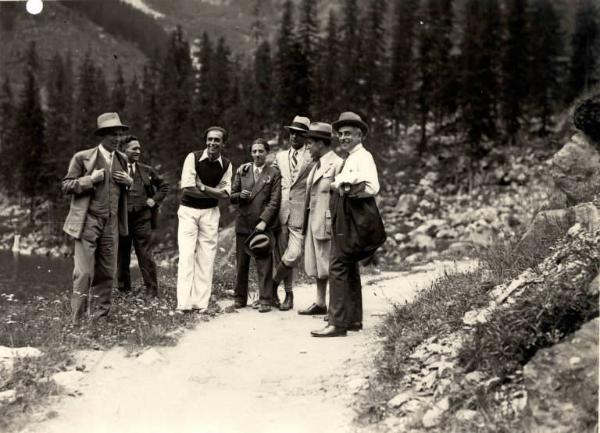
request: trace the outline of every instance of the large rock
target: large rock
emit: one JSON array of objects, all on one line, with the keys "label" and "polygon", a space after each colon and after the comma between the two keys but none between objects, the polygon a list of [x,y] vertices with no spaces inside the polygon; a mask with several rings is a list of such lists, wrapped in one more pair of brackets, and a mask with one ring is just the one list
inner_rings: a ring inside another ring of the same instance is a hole
[{"label": "large rock", "polygon": [[598,317],[586,324],[565,341],[538,352],[524,368],[524,377],[528,400],[523,423],[523,430],[532,433],[584,433],[597,431],[598,419],[597,413],[598,403],[598,331],[599,321]]},{"label": "large rock", "polygon": [[402,215],[409,215],[415,212],[417,208],[419,201],[418,195],[413,194],[402,194],[398,199],[397,203],[395,207],[395,211]]},{"label": "large rock", "polygon": [[596,149],[580,134],[576,134],[551,159],[551,174],[557,188],[565,194],[569,205],[574,205],[585,202],[589,202],[593,200],[594,196],[600,192],[600,155]]}]

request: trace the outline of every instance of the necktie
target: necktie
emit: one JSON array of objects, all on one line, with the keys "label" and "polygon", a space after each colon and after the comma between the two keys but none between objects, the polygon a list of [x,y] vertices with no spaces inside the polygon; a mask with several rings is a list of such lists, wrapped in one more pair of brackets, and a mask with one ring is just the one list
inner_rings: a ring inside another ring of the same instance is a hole
[{"label": "necktie", "polygon": [[133,177],[134,173],[134,168],[132,163],[129,163],[128,166],[128,173],[130,177]]},{"label": "necktie", "polygon": [[292,171],[295,171],[298,161],[298,150],[295,150],[292,155],[291,163],[291,167]]},{"label": "necktie", "polygon": [[255,167],[254,172],[254,177],[255,181],[257,181],[259,177],[260,173],[258,167]]}]

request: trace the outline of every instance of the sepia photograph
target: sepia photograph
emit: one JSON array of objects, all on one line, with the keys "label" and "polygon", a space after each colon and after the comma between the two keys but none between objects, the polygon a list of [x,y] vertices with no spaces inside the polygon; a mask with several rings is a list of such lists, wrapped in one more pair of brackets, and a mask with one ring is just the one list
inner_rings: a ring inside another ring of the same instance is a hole
[{"label": "sepia photograph", "polygon": [[600,270],[600,0],[0,0],[0,433],[598,433]]}]

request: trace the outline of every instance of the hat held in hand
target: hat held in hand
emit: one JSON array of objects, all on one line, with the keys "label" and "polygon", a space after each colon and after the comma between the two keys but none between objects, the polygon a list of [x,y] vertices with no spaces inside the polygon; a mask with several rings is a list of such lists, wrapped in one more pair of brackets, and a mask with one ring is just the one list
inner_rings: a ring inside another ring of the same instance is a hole
[{"label": "hat held in hand", "polygon": [[258,232],[254,231],[248,238],[245,243],[245,249],[247,253],[251,256],[256,258],[260,258],[267,257],[272,251],[274,245],[274,241],[272,235],[268,232]]}]

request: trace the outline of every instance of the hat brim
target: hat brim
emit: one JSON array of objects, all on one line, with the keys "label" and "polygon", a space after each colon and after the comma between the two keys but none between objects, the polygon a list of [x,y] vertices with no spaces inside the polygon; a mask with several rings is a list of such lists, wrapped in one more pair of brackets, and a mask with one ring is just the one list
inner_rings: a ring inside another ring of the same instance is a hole
[{"label": "hat brim", "polygon": [[111,130],[120,130],[125,131],[129,129],[130,128],[126,125],[122,125],[118,126],[114,126],[106,127],[99,128],[95,130],[94,134],[98,136],[102,136],[106,134],[106,132],[110,131]]},{"label": "hat brim", "polygon": [[369,128],[367,124],[363,121],[353,120],[349,119],[345,119],[343,120],[339,120],[332,123],[332,127],[335,131],[339,131],[340,128],[346,126],[350,126],[357,127],[362,130],[363,134],[367,135],[369,131]]},{"label": "hat brim", "polygon": [[[254,232],[250,234],[244,243],[244,249],[246,253],[252,257],[257,258],[261,258],[266,257],[272,253],[274,246],[274,239],[271,233],[267,231],[262,232]],[[259,234],[263,234],[267,236],[269,240],[269,245],[267,249],[263,252],[258,252],[250,248],[249,245],[254,236]]]},{"label": "hat brim", "polygon": [[306,135],[308,132],[308,130],[300,128],[293,126],[284,126],[284,128],[288,130],[292,130],[296,132],[298,132],[304,135]]},{"label": "hat brim", "polygon": [[319,140],[323,140],[331,142],[333,138],[333,136],[331,135],[320,134],[316,132],[310,131],[306,134],[307,139],[308,138],[311,138]]}]

